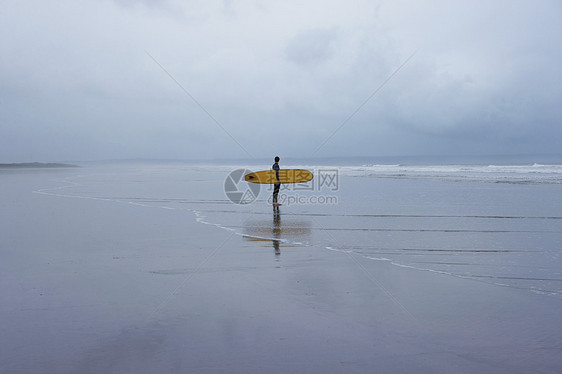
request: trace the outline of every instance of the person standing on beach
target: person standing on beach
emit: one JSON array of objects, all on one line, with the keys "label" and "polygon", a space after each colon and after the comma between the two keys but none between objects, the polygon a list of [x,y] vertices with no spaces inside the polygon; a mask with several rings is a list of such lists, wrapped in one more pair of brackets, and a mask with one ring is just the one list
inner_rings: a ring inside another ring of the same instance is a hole
[{"label": "person standing on beach", "polygon": [[280,168],[278,164],[278,163],[280,159],[277,155],[274,160],[275,162],[272,167],[273,170],[275,170],[276,179],[276,183],[274,184],[273,199],[273,206],[276,207],[282,205],[278,203],[278,196],[280,188],[281,182],[280,184],[279,172]]}]

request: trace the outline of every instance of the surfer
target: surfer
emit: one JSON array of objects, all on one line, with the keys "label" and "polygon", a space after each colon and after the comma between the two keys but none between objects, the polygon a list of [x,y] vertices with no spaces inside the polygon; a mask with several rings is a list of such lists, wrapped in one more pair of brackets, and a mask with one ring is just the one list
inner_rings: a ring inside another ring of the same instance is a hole
[{"label": "surfer", "polygon": [[272,167],[273,170],[275,170],[276,179],[277,183],[274,184],[273,197],[273,206],[276,207],[282,205],[278,203],[278,196],[280,188],[280,183],[279,172],[280,168],[278,164],[278,163],[280,159],[277,155],[274,160],[275,162]]}]

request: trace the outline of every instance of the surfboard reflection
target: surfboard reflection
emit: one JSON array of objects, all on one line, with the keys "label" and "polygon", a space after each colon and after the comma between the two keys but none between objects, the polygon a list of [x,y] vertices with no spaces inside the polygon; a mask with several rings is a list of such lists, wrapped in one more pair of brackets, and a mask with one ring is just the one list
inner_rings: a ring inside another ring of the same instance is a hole
[{"label": "surfboard reflection", "polygon": [[257,242],[267,242],[272,243],[276,256],[281,254],[281,247],[292,247],[304,244],[308,244],[310,241],[311,225],[310,221],[301,219],[296,219],[290,216],[285,216],[282,221],[282,215],[280,210],[277,206],[273,211],[273,219],[266,219],[260,220],[256,219],[244,221],[244,238],[250,241]]}]

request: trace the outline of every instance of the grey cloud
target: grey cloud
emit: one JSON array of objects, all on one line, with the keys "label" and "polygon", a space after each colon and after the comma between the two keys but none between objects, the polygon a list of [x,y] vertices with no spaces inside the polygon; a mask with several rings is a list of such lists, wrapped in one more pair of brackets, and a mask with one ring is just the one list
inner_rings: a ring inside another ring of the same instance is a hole
[{"label": "grey cloud", "polygon": [[338,34],[335,29],[322,30],[316,29],[302,32],[290,40],[286,50],[287,59],[297,64],[306,66],[315,65],[327,60],[334,55],[334,40],[337,38]]},{"label": "grey cloud", "polygon": [[[46,161],[143,157],[182,158],[245,157],[245,153],[144,53],[148,51],[255,157],[267,157],[272,153],[306,156],[326,139],[415,49],[419,53],[319,151],[318,156],[445,153],[458,151],[480,153],[559,153],[561,142],[562,52],[556,46],[562,42],[560,2],[546,0],[538,3],[494,0],[490,2],[404,1],[299,2],[299,13],[294,2],[202,2],[198,3],[143,1],[47,3],[24,1],[5,1],[0,29],[0,161]],[[275,153],[269,140],[275,138]]]}]

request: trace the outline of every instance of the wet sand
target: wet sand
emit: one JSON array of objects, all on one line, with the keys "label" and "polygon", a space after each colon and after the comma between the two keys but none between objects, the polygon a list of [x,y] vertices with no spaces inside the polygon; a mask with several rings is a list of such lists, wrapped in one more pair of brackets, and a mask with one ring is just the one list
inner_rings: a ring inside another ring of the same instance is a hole
[{"label": "wet sand", "polygon": [[0,371],[8,373],[319,373],[530,373],[554,373],[561,367],[562,332],[558,324],[562,305],[561,298],[469,279],[393,265],[390,261],[370,261],[352,251],[331,250],[314,238],[323,221],[313,217],[294,216],[291,207],[281,207],[278,217],[264,202],[256,201],[251,218],[235,211],[229,218],[239,230],[225,229],[210,223],[210,213],[197,213],[189,203],[174,200],[186,191],[167,192],[167,200],[151,198],[153,190],[123,200],[123,193],[131,188],[100,174],[94,179],[108,188],[78,178],[78,170],[55,175],[21,174],[4,176],[1,187],[0,270]]}]

